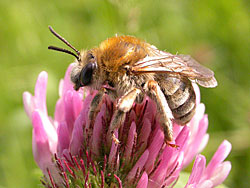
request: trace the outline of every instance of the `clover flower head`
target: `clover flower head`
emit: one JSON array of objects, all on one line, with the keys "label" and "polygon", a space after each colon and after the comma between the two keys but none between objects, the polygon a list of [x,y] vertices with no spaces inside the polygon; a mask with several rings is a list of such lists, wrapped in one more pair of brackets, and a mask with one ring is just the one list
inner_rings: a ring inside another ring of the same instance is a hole
[{"label": "clover flower head", "polygon": [[108,96],[104,97],[98,109],[98,111],[93,124],[88,118],[88,113],[91,101],[96,93],[81,89],[77,92],[70,81],[70,74],[72,67],[71,64],[66,72],[65,77],[60,83],[59,88],[59,98],[56,104],[54,117],[48,116],[46,104],[46,89],[48,76],[46,72],[41,72],[38,77],[36,84],[34,97],[28,92],[24,92],[23,96],[24,108],[33,125],[33,138],[32,143],[34,159],[41,170],[43,171],[44,177],[41,181],[45,187],[119,187],[155,188],[174,186],[178,180],[181,171],[196,157],[191,174],[185,188],[201,187],[204,188],[214,187],[220,184],[225,180],[231,169],[231,163],[225,160],[231,149],[231,144],[227,141],[223,141],[207,166],[205,157],[199,154],[208,142],[209,136],[206,132],[208,127],[208,118],[205,113],[205,108],[204,104],[200,103],[200,95],[198,86],[194,85],[197,100],[196,102],[197,108],[196,113],[190,122],[185,126],[174,125],[174,143],[180,147],[176,148],[167,145],[164,141],[164,134],[158,121],[159,114],[153,101],[146,97],[142,104],[134,104],[133,108],[126,115],[125,121],[119,129],[115,131],[115,135],[120,141],[120,145],[111,140],[108,134],[109,127],[115,107],[114,102],[110,100]]}]

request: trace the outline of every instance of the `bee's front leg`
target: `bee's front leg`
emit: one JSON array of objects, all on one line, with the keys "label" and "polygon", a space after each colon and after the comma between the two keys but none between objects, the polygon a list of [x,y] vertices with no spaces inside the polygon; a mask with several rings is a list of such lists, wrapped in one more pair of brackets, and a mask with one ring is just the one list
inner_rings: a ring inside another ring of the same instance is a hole
[{"label": "bee's front leg", "polygon": [[125,120],[126,112],[130,111],[138,95],[139,96],[141,94],[141,90],[136,88],[134,88],[119,99],[117,106],[117,108],[111,121],[111,125],[110,125],[108,133],[111,137],[113,141],[117,144],[119,143],[119,141],[114,134],[114,130],[119,128],[124,121]]},{"label": "bee's front leg", "polygon": [[146,88],[145,88],[149,96],[155,101],[159,112],[160,112],[161,116],[161,123],[160,121],[163,130],[164,130],[165,139],[166,143],[167,143],[173,140],[173,128],[172,121],[174,118],[172,114],[172,112],[168,104],[163,92],[162,92],[160,87],[156,81],[152,80],[149,80],[145,85]]},{"label": "bee's front leg", "polygon": [[106,93],[109,96],[116,97],[116,91],[112,89],[104,87],[102,87],[94,97],[91,102],[90,107],[88,114],[88,117],[90,121],[93,121],[96,115],[100,109],[99,108],[104,96]]},{"label": "bee's front leg", "polygon": [[102,100],[105,93],[106,93],[106,89],[104,88],[103,88],[99,90],[97,94],[96,94],[92,100],[90,105],[90,109],[88,113],[89,120],[92,121],[93,121],[94,118],[98,110],[98,107]]}]

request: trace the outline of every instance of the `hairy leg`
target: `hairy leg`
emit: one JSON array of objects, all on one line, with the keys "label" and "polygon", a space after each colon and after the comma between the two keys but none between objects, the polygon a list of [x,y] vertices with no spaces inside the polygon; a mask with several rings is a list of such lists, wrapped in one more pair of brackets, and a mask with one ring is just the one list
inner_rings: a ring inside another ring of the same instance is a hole
[{"label": "hairy leg", "polygon": [[165,137],[165,141],[168,142],[172,141],[173,137],[173,132],[172,121],[174,118],[172,114],[172,112],[168,104],[163,92],[161,91],[160,87],[156,81],[152,80],[151,80],[147,82],[145,86],[148,94],[149,96],[150,97],[156,102],[158,110],[161,114],[161,125],[163,129]]},{"label": "hairy leg", "polygon": [[131,108],[137,97],[139,97],[141,93],[141,90],[136,88],[134,88],[119,99],[117,106],[117,108],[115,112],[112,120],[111,121],[111,125],[109,128],[109,133],[114,141],[118,144],[119,142],[119,140],[115,137],[114,132],[114,130],[119,128],[124,121],[125,120],[126,112],[130,111]]},{"label": "hairy leg", "polygon": [[102,100],[105,93],[106,93],[106,89],[104,88],[102,88],[102,89],[98,91],[98,92],[94,97],[91,102],[90,106],[90,110],[89,111],[88,116],[91,122],[92,120],[93,122],[94,116],[95,116],[97,111],[98,111],[98,107]]}]

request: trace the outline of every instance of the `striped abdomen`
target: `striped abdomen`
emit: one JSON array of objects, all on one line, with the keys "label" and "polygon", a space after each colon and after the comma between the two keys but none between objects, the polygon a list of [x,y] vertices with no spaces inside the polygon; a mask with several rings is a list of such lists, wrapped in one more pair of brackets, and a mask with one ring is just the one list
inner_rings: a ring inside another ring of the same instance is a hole
[{"label": "striped abdomen", "polygon": [[195,112],[196,106],[196,98],[194,90],[190,81],[189,80],[184,78],[169,77],[164,79],[164,82],[161,78],[160,84],[161,88],[162,89],[164,93],[170,108],[171,108],[176,123],[180,125],[184,125],[190,121],[193,116]]}]

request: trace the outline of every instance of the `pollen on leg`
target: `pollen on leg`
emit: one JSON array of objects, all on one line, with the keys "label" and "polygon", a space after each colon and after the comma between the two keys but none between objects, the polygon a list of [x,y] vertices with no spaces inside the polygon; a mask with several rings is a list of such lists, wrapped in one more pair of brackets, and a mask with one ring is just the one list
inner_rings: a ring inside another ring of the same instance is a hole
[{"label": "pollen on leg", "polygon": [[118,138],[117,139],[114,133],[112,133],[112,139],[115,143],[117,146],[120,142]]},{"label": "pollen on leg", "polygon": [[167,142],[166,143],[167,145],[173,148],[176,148],[177,150],[181,147],[178,145]]}]

